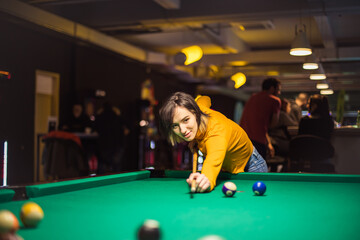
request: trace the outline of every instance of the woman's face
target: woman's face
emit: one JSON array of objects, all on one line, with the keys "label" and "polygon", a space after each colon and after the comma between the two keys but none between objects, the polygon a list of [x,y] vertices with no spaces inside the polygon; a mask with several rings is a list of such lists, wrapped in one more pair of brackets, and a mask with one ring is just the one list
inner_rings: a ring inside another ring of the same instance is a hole
[{"label": "woman's face", "polygon": [[192,141],[195,137],[198,130],[198,125],[197,123],[195,114],[194,114],[184,107],[178,106],[175,108],[172,127],[172,131],[178,136],[182,139],[188,142]]}]

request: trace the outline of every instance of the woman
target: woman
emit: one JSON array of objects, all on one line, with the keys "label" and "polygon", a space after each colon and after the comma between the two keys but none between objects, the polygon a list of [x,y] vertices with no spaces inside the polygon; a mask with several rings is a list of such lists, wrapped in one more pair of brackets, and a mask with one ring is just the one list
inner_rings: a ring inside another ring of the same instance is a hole
[{"label": "woman", "polygon": [[332,133],[334,128],[334,122],[331,117],[329,111],[329,106],[328,102],[327,97],[319,94],[314,95],[310,96],[308,107],[309,111],[309,115],[302,118],[299,124],[299,130],[298,135],[306,134],[315,135],[326,139],[330,139]]},{"label": "woman", "polygon": [[290,135],[288,131],[288,127],[291,126],[297,126],[297,122],[290,116],[291,107],[290,102],[286,99],[282,98],[284,99],[281,99],[281,107],[278,124],[272,128],[269,129],[269,137],[270,135],[271,142],[275,149],[275,155],[286,157],[288,155],[289,151]]},{"label": "woman", "polygon": [[172,145],[184,141],[189,142],[190,149],[195,152],[197,148],[203,153],[206,158],[203,164],[201,173],[192,173],[187,180],[187,184],[191,184],[192,180],[196,179],[196,192],[203,192],[213,190],[216,184],[217,177],[221,169],[228,172],[235,174],[246,171],[251,172],[267,172],[267,166],[265,161],[253,146],[245,131],[237,124],[219,112],[210,109],[211,101],[209,97],[205,96],[200,96],[195,99],[188,94],[182,92],[178,92],[174,94],[165,102],[160,110],[160,123],[161,129]]}]

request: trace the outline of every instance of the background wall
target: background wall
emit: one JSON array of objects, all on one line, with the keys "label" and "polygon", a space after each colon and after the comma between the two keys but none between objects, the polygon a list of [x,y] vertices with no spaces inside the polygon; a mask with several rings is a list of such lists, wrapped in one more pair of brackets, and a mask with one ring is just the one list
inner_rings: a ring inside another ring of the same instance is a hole
[{"label": "background wall", "polygon": [[139,116],[138,112],[141,84],[147,77],[151,78],[155,87],[155,97],[160,103],[172,92],[183,90],[193,95],[196,86],[179,82],[170,75],[165,75],[155,72],[147,73],[145,64],[134,61],[100,48],[85,43],[79,42],[56,33],[12,19],[0,17],[0,28],[2,32],[0,36],[0,68],[5,71],[9,71],[12,75],[10,80],[0,79],[0,141],[8,140],[8,183],[12,185],[29,183],[33,181],[34,153],[34,104],[35,82],[35,70],[41,70],[60,73],[60,123],[70,115],[72,103],[93,95],[95,89],[105,90],[107,94],[106,100],[121,108],[126,119],[133,124],[134,129],[130,144],[133,149],[128,157],[126,166],[129,170],[137,168],[137,142],[136,129]]}]

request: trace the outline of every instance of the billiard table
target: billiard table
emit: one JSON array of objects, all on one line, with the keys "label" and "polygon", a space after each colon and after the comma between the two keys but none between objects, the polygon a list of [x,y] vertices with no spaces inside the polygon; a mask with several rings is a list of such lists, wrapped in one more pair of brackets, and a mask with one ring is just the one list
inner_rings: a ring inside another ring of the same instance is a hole
[{"label": "billiard table", "polygon": [[[0,194],[0,209],[8,209],[18,217],[22,205],[28,201],[34,201],[43,208],[45,216],[42,222],[35,228],[26,228],[22,226],[18,232],[25,240],[88,239],[108,239],[135,240],[138,229],[146,218],[159,221],[162,233],[162,240],[195,240],[206,235],[214,234],[219,235],[228,240],[259,239],[360,239],[360,175],[340,175],[293,173],[243,173],[235,175],[223,173],[219,174],[218,185],[212,192],[191,194],[185,180],[190,173],[189,171],[173,171],[151,172],[146,170],[125,173],[26,186],[24,191],[27,199],[12,201],[12,189],[1,189]],[[222,193],[221,187],[225,181],[233,181],[240,192],[229,198]],[[263,181],[268,188],[263,196],[255,196],[251,189],[254,181]]]}]

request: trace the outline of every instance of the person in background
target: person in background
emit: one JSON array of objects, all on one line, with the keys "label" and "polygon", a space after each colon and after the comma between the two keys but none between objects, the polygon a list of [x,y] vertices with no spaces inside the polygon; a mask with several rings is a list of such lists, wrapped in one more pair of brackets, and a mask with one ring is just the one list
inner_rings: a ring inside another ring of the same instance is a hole
[{"label": "person in background", "polygon": [[310,96],[308,107],[309,112],[308,116],[302,118],[299,124],[299,128],[298,135],[306,134],[315,135],[329,140],[333,131],[334,127],[334,122],[330,114],[328,100],[326,96],[318,94]]},{"label": "person in background", "polygon": [[188,142],[192,152],[199,150],[204,154],[205,158],[201,172],[191,173],[189,177],[186,181],[190,185],[193,180],[196,180],[196,192],[204,192],[213,190],[216,185],[216,180],[221,169],[222,170],[235,174],[246,171],[251,172],[267,172],[267,164],[252,144],[246,133],[238,124],[227,118],[219,112],[211,109],[211,101],[209,97],[205,96],[199,96],[195,99],[190,95],[182,92],[178,92],[174,94],[164,103],[159,112],[161,131],[172,145],[182,142]]},{"label": "person in background", "polygon": [[79,103],[75,103],[72,108],[72,114],[71,116],[65,123],[62,127],[61,129],[65,131],[72,132],[83,132],[85,131],[86,123],[86,118],[83,112],[83,108],[81,104]]},{"label": "person in background", "polygon": [[86,116],[85,131],[86,133],[90,133],[94,131],[95,125],[95,107],[93,102],[89,101],[85,104],[85,118]]},{"label": "person in background", "polygon": [[240,126],[245,130],[252,142],[264,159],[266,159],[267,151],[268,149],[270,152],[270,156],[274,156],[275,152],[270,140],[268,133],[268,129],[278,124],[281,104],[280,98],[276,97],[280,94],[281,86],[280,81],[274,78],[268,78],[263,81],[262,86],[262,91],[258,93],[253,94],[250,98],[246,103],[242,115],[240,122]]},{"label": "person in background", "polygon": [[290,103],[287,99],[283,98],[282,100],[281,98],[281,109],[278,123],[273,127],[269,129],[269,134],[271,141],[272,144],[275,150],[275,155],[286,157],[288,155],[289,151],[289,146],[291,137],[288,131],[288,127],[291,126],[296,126],[299,124],[291,118],[290,114],[291,108]]},{"label": "person in background", "polygon": [[124,134],[124,125],[121,117],[121,113],[119,109],[113,106],[109,102],[105,102],[102,108],[99,110],[95,120],[95,130],[98,134],[98,144],[97,148],[98,156],[98,173],[101,174],[111,172],[117,172],[121,170],[122,166],[123,147]]},{"label": "person in background", "polygon": [[302,111],[305,110],[306,110],[306,106],[308,101],[308,94],[306,93],[299,93],[295,99],[296,100],[291,100],[291,109],[290,113],[289,113],[293,120],[297,122],[298,125],[302,117]]}]

